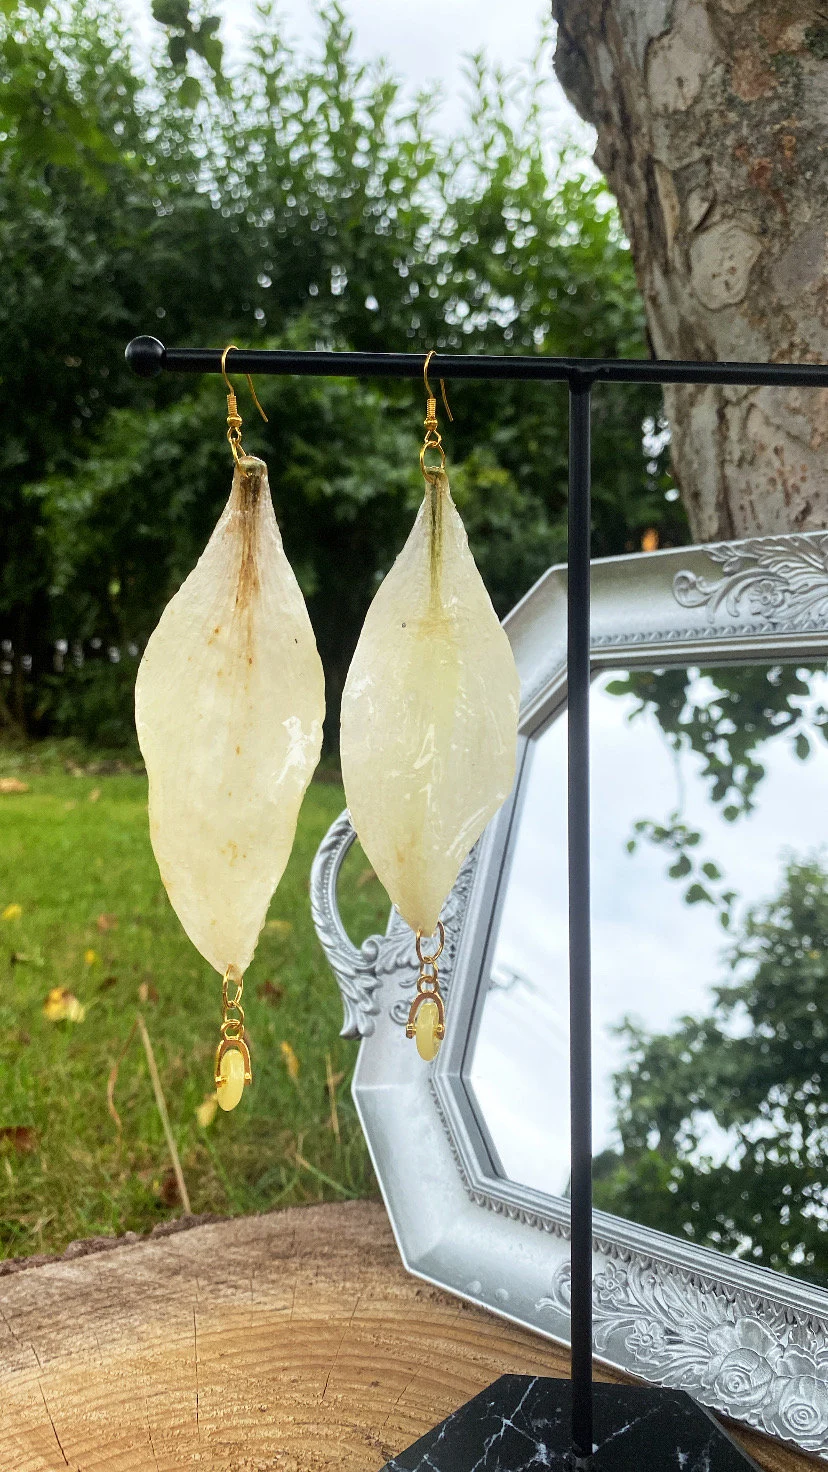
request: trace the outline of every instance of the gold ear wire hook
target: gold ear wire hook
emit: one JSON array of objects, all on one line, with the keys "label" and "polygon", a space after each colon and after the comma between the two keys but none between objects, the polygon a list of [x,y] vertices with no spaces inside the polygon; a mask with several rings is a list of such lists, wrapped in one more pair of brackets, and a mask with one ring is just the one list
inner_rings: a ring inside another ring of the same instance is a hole
[{"label": "gold ear wire hook", "polygon": [[[227,396],[228,413],[227,418],[228,429],[226,434],[235,460],[237,464],[245,453],[241,441],[242,419],[238,411],[236,395],[226,369],[226,360],[230,350],[240,350],[232,343],[223,350],[221,361],[221,372],[228,391]],[[263,419],[267,424],[268,418],[258,399],[253,384],[251,375],[247,372],[246,376],[252,398]]]},{"label": "gold ear wire hook", "polygon": [[254,388],[251,375],[247,372],[246,376],[252,398],[256,407],[265,423],[268,423],[268,417],[265,412],[259,401]]},{"label": "gold ear wire hook", "polygon": [[[435,484],[434,478],[438,468],[426,466],[425,457],[428,450],[433,448],[440,456],[441,464],[439,469],[444,470],[446,457],[438,427],[436,408],[436,399],[432,391],[428,376],[428,368],[436,350],[430,350],[426,356],[423,369],[424,384],[427,397],[427,409],[425,421],[426,434],[420,453],[420,463],[423,474],[430,483]],[[447,398],[444,381],[441,377],[440,384],[443,401],[450,421],[454,421]]]},{"label": "gold ear wire hook", "polygon": [[[428,378],[428,367],[431,360],[436,354],[436,350],[429,350],[425,359],[423,372],[425,389],[428,399],[433,399],[434,397]],[[447,398],[444,380],[441,377],[439,380],[443,402],[450,421],[454,423],[452,413]]]},{"label": "gold ear wire hook", "polygon": [[222,353],[221,362],[221,371],[228,393],[233,393],[233,387],[226,370],[226,362],[227,354],[232,350],[238,350],[236,345],[232,344],[225,347]]}]

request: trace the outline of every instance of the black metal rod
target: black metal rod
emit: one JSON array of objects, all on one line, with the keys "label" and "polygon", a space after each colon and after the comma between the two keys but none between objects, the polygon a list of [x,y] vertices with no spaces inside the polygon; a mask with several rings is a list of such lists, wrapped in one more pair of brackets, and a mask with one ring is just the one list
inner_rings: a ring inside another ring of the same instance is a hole
[{"label": "black metal rod", "polygon": [[570,1018],[571,1244],[571,1332],[572,1424],[573,1450],[579,1458],[591,1458],[593,1445],[592,1336],[592,1161],[589,759],[590,653],[590,548],[591,512],[590,441],[591,388],[588,381],[569,385],[569,497],[568,501],[567,630],[568,805]]},{"label": "black metal rod", "polygon": [[[434,378],[557,381],[572,382],[586,378],[593,382],[674,383],[749,386],[828,387],[828,365],[706,362],[636,359],[612,360],[534,356],[499,356],[436,354],[429,369]],[[301,351],[252,349],[232,351],[227,360],[228,371],[273,375],[352,377],[384,377],[422,379],[424,353]],[[138,337],[126,347],[126,360],[139,377],[153,377],[162,371],[199,374],[220,372],[222,349],[165,348],[155,337]]]},{"label": "black metal rod", "polygon": [[[438,354],[431,363],[434,378],[563,381],[569,384],[568,628],[568,815],[570,1003],[571,1211],[571,1325],[572,1443],[579,1467],[591,1465],[593,1441],[592,1328],[592,1154],[590,864],[589,797],[590,593],[590,410],[592,385],[597,382],[664,383],[828,388],[828,365],[629,360]],[[425,354],[253,350],[236,350],[228,358],[228,370],[270,375],[421,378]],[[142,336],[129,344],[125,357],[138,376],[150,378],[164,370],[189,373],[220,373],[222,349],[166,349],[157,339]]]}]

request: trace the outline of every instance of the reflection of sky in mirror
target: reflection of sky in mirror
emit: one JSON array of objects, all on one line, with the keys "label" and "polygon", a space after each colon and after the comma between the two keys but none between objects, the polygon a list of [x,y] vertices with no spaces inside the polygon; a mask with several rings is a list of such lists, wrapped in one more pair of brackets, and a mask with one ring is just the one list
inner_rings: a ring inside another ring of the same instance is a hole
[{"label": "reflection of sky in mirror", "polygon": [[[625,849],[637,819],[664,821],[674,809],[704,835],[693,857],[713,860],[723,872],[722,886],[738,891],[734,917],[778,892],[787,856],[812,854],[824,846],[828,813],[828,745],[818,739],[806,762],[795,757],[792,739],[784,734],[761,745],[755,753],[767,772],[756,791],[756,810],[730,824],[709,800],[701,777],[702,757],[686,750],[677,761],[653,713],[628,718],[639,702],[633,697],[605,693],[615,671],[594,681],[591,718],[594,1115],[594,1153],[616,1143],[612,1074],[624,1061],[624,1046],[611,1030],[627,1013],[652,1031],[668,1029],[681,1015],[709,1010],[709,987],[728,978],[724,953],[729,943],[713,905],[684,903],[687,883],[666,876],[671,855],[645,840],[631,856]],[[566,714],[551,723],[534,744],[492,967],[493,984],[486,999],[471,1075],[480,1108],[509,1178],[542,1190],[562,1193],[569,1177],[568,1097],[566,802]],[[815,702],[828,703],[828,675],[818,671],[809,680]]]}]

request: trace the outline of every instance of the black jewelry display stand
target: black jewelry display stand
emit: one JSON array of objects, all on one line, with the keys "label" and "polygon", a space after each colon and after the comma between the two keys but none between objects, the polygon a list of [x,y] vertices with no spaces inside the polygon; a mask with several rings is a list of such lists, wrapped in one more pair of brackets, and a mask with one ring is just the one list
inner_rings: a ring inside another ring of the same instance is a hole
[{"label": "black jewelry display stand", "polygon": [[[568,698],[568,793],[571,1159],[571,1381],[505,1376],[388,1464],[387,1469],[426,1469],[436,1472],[516,1472],[523,1468],[577,1468],[590,1472],[734,1472],[755,1466],[710,1416],[681,1391],[592,1384],[592,1248],[591,980],[589,805],[590,586],[590,406],[592,385],[602,382],[639,382],[739,386],[828,387],[828,369],[825,365],[552,358],[540,356],[484,356],[441,354],[432,356],[433,374],[448,379],[564,381],[569,386]],[[233,370],[273,375],[422,378],[424,354],[246,350],[233,349]],[[221,349],[167,349],[154,337],[137,337],[126,349],[127,362],[140,377],[152,378],[164,370],[197,374],[222,372]]]},{"label": "black jewelry display stand", "polygon": [[505,1375],[454,1413],[385,1466],[383,1472],[514,1472],[577,1472],[580,1467],[600,1472],[736,1472],[757,1469],[707,1411],[681,1391],[603,1384],[594,1385],[595,1449],[592,1459],[577,1459],[571,1451],[572,1387],[571,1381]]}]

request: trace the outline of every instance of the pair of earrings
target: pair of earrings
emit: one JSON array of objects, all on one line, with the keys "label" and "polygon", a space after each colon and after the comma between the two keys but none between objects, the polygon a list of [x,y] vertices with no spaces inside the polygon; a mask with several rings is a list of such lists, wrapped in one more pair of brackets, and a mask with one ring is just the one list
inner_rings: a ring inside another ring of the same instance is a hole
[{"label": "pair of earrings", "polygon": [[[201,559],[165,609],[145,649],[136,681],[136,727],[148,774],[151,840],[165,889],[189,939],[222,977],[222,1023],[213,1072],[220,1106],[233,1109],[253,1077],[242,1008],[243,978],[292,847],[301,802],[319,759],[325,710],[323,672],[305,603],[282,546],[263,460],[244,454],[237,400],[225,368],[229,347],[221,355],[228,403],[227,433],[235,464],[231,495]],[[341,713],[341,760],[346,799],[362,847],[395,906],[414,931],[420,974],[406,1030],[426,1060],[435,1056],[445,1031],[445,1012],[437,972],[445,935],[439,914],[466,856],[509,792],[514,778],[519,690],[514,658],[469,550],[465,530],[450,495],[433,393],[428,380],[429,353],[423,366],[428,408],[420,460],[425,486],[423,502],[408,540],[369,608],[345,684]]]}]

